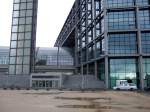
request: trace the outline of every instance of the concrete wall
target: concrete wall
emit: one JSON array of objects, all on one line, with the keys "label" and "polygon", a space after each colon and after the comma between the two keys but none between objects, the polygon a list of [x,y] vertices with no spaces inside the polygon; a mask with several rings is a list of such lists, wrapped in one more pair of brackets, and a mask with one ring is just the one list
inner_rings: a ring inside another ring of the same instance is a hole
[{"label": "concrete wall", "polygon": [[85,76],[79,75],[71,75],[73,76],[68,76],[66,77],[64,82],[62,86],[63,88],[68,89],[105,89],[105,86],[104,81],[99,81],[101,80],[96,79],[94,75],[83,75]]},{"label": "concrete wall", "polygon": [[9,87],[13,87],[16,88],[14,87],[18,88],[16,87],[22,88],[26,88],[30,87],[30,76],[28,75],[0,75],[0,88]]}]

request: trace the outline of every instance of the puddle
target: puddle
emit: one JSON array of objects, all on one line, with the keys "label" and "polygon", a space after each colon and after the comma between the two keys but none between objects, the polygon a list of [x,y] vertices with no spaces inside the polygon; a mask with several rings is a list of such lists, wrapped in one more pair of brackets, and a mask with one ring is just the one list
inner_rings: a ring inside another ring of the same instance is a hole
[{"label": "puddle", "polygon": [[134,107],[137,109],[144,110],[150,110],[150,107],[137,106],[138,107]]},{"label": "puddle", "polygon": [[59,108],[74,108],[87,109],[111,109],[115,107],[109,106],[104,106],[96,105],[92,104],[94,105],[69,105],[57,106]]},{"label": "puddle", "polygon": [[117,109],[123,109],[120,107],[115,107],[108,105],[104,106],[98,105],[92,104],[94,105],[68,105],[56,106],[59,108],[69,108],[82,109],[96,109],[96,112],[101,112],[99,111],[104,110]]},{"label": "puddle", "polygon": [[111,98],[104,97],[98,98],[100,97],[95,98],[81,97],[72,98],[66,97],[55,97],[55,99],[69,100],[76,100],[83,101],[87,101],[100,100],[111,100]]},{"label": "puddle", "polygon": [[24,93],[22,94],[31,95],[57,95],[62,93],[64,92],[50,92],[48,93]]},{"label": "puddle", "polygon": [[[84,109],[93,109],[95,110],[96,108],[96,112],[101,112],[101,110],[117,109],[121,109],[121,107],[117,107],[109,105],[111,104],[111,98],[107,97],[98,97],[96,98],[82,97],[71,98],[67,97],[54,97],[57,99],[67,100],[71,100],[86,101],[90,103],[91,104],[85,105],[80,104],[82,105],[61,105],[56,107],[61,108],[69,108]],[[105,101],[107,102],[104,102]]]}]

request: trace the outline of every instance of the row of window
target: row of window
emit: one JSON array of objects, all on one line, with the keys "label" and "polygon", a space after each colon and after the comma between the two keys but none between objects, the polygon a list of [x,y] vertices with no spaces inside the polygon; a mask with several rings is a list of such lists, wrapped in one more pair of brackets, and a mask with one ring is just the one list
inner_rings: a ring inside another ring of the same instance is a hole
[{"label": "row of window", "polygon": [[10,64],[13,65],[11,64],[16,64],[23,65],[21,64],[25,65],[29,65],[30,63],[30,58],[27,56],[25,56],[21,57],[23,56],[20,56],[16,57],[10,57]]},{"label": "row of window", "polygon": [[33,2],[35,0],[14,0],[14,3],[25,2]]},{"label": "row of window", "polygon": [[12,75],[10,74],[15,75],[13,74],[22,75],[20,74],[26,75],[30,73],[30,66],[28,65],[9,65],[9,74]]},{"label": "row of window", "polygon": [[31,32],[32,30],[32,25],[20,25],[16,26],[12,26],[12,31],[13,33],[18,32]]},{"label": "row of window", "polygon": [[[110,81],[110,86],[111,88],[115,86],[116,86],[116,80],[130,80],[134,83],[137,84],[139,83],[139,79],[140,75],[139,77],[138,61],[137,59],[110,59],[109,64]],[[145,86],[144,84],[145,88],[148,84],[147,80],[147,76],[150,76],[150,58],[143,58],[143,68],[144,76],[144,80]],[[137,86],[139,86],[138,84]]]},{"label": "row of window", "polygon": [[26,33],[22,32],[24,33],[12,33],[11,38],[11,40],[26,40],[31,39],[31,32],[24,32]]},{"label": "row of window", "polygon": [[[41,55],[37,57],[37,61],[36,64],[39,65],[58,65],[56,64],[63,65],[73,65],[74,63],[73,57],[62,55],[61,55],[57,57],[57,55],[48,56],[48,55],[43,56],[45,55]],[[58,63],[57,61],[58,58]]]},{"label": "row of window", "polygon": [[[135,33],[115,33],[113,34],[108,34],[108,53],[111,54],[134,54],[138,53],[138,47],[137,34]],[[94,58],[94,54],[96,51],[96,57],[101,57],[99,56],[104,55],[105,51],[105,43],[104,39],[103,39],[96,41],[96,43],[94,46],[93,44],[89,46],[87,50],[85,49],[86,48],[82,49],[82,62],[85,62],[87,58],[87,56],[89,61],[90,60]],[[150,52],[150,33],[148,32],[142,32],[141,35],[141,40],[142,52],[146,54],[149,54]],[[81,57],[81,54],[79,49],[78,56],[79,57]],[[79,64],[81,60],[79,58]],[[87,55],[88,53],[88,56]]]},{"label": "row of window", "polygon": [[[137,43],[138,43],[137,41],[137,37],[135,33],[122,33],[120,34],[109,34],[108,36],[109,40],[108,45],[109,43],[109,53],[112,54],[134,54],[138,52]],[[142,52],[145,53],[150,53],[150,33],[148,32],[143,32],[142,34],[141,32],[141,36]]]},{"label": "row of window", "polygon": [[8,64],[9,60],[9,57],[7,56],[0,56],[0,65],[4,65]]},{"label": "row of window", "polygon": [[135,4],[138,5],[149,5],[150,1],[149,3],[149,0],[107,0],[108,7],[121,7],[130,6],[134,6]]},{"label": "row of window", "polygon": [[120,29],[134,29],[135,27],[135,15],[134,11],[123,11],[119,12],[109,12],[108,15],[108,28],[109,30]]},{"label": "row of window", "polygon": [[108,45],[109,43],[109,53],[112,54],[124,54],[122,53],[127,54],[132,54],[137,53],[137,43],[136,36],[137,38],[136,34],[132,33],[128,33],[123,34],[109,34],[108,36],[109,40]]},{"label": "row of window", "polygon": [[10,56],[23,56],[24,55],[29,56],[30,54],[30,48],[23,48],[25,49],[21,48],[17,48],[19,49],[11,49],[10,52]]},{"label": "row of window", "polygon": [[14,9],[12,10],[18,10],[31,9],[33,8],[33,2],[26,2],[24,3],[15,3],[14,5]]},{"label": "row of window", "polygon": [[13,17],[28,17],[33,15],[33,11],[28,9],[26,10],[14,11],[13,12]]},{"label": "row of window", "polygon": [[32,24],[32,17],[25,17],[27,18],[21,17],[23,18],[13,18],[13,20],[12,24],[15,25],[19,25],[17,24],[21,25],[24,24],[22,25],[27,24]]}]

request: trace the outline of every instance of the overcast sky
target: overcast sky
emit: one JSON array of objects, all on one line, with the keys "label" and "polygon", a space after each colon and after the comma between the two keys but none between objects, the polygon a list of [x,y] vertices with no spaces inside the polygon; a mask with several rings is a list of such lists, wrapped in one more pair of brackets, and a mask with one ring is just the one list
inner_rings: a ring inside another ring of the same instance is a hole
[{"label": "overcast sky", "polygon": [[[53,47],[53,46],[58,35],[66,19],[75,0],[37,0],[39,1],[38,15],[37,34],[36,42],[38,47]],[[12,14],[13,4],[13,0],[0,0],[0,38],[0,46],[9,46],[10,44],[11,26]]]}]

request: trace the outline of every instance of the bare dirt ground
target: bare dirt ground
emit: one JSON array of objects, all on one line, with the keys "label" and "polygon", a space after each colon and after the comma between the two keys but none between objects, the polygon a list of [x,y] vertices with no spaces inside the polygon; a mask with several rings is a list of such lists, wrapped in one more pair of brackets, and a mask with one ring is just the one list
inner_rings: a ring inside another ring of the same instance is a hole
[{"label": "bare dirt ground", "polygon": [[120,91],[101,91],[93,92],[65,91],[53,91],[55,90],[50,91],[38,90],[40,91],[29,90],[31,91],[19,90],[4,90],[0,90],[0,112],[150,112],[150,93],[144,93],[130,92],[124,91],[126,92]]}]

